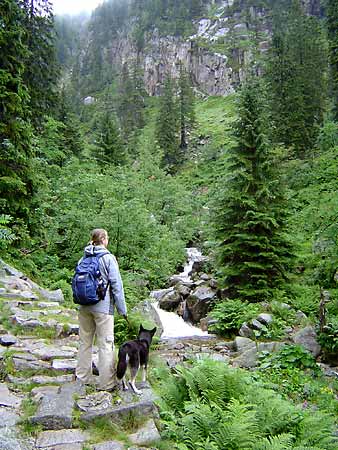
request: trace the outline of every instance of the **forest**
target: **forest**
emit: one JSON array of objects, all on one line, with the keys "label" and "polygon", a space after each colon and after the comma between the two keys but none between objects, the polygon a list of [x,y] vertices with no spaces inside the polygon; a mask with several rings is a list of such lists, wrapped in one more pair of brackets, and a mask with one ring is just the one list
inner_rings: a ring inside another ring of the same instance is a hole
[{"label": "forest", "polygon": [[[213,320],[209,330],[227,339],[237,335],[243,322],[253,320],[259,313],[269,311],[275,318],[272,324],[255,333],[255,341],[283,341],[287,327],[313,326],[322,349],[320,362],[338,366],[338,1],[330,0],[302,2],[298,0],[238,0],[226,2],[203,0],[107,0],[88,17],[55,16],[49,0],[0,0],[0,257],[48,289],[62,289],[66,304],[73,308],[71,282],[75,267],[94,228],[108,229],[110,238],[109,248],[119,262],[129,310],[149,297],[149,291],[166,287],[169,279],[186,260],[186,247],[197,247],[208,257],[207,270],[216,281],[222,294],[214,302],[208,314]],[[335,449],[337,445],[331,429],[337,430],[337,378],[328,380],[321,372],[317,361],[300,346],[287,346],[275,354],[261,356],[257,371],[234,371],[213,361],[195,362],[190,370],[182,366],[169,376],[161,366],[153,370],[152,381],[163,394],[159,404],[162,427],[160,449],[200,450],[235,449]],[[172,71],[163,70],[155,87],[154,72],[145,73],[145,60],[153,42],[170,36],[170,43],[189,42],[189,53],[222,54],[231,69],[231,89],[227,95],[210,95],[184,59],[177,61]],[[211,39],[197,33],[200,19],[218,20],[227,13],[227,28],[236,30],[244,22],[249,30],[247,36]],[[118,341],[128,337],[120,317],[115,317]],[[323,295],[328,299],[322,319],[319,305]],[[132,55],[131,59],[112,57],[115,51]],[[298,407],[308,401],[312,408]],[[139,318],[131,314],[134,325]]]}]

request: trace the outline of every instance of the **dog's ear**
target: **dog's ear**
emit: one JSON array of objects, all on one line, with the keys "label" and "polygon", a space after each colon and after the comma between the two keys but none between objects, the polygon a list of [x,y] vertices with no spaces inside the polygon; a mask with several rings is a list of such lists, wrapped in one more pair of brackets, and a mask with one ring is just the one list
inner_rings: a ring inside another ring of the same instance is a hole
[{"label": "dog's ear", "polygon": [[156,334],[157,327],[155,327],[151,330],[150,331],[152,336],[154,336],[155,332]]},{"label": "dog's ear", "polygon": [[146,330],[144,329],[142,324],[140,324],[139,332],[140,330],[140,332]]}]

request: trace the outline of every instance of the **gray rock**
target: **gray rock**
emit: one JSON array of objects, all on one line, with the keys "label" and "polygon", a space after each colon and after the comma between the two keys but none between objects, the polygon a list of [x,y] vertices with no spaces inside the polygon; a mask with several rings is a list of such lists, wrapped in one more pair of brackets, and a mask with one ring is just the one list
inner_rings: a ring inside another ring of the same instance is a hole
[{"label": "gray rock", "polygon": [[13,324],[17,324],[26,329],[34,329],[39,327],[43,327],[43,323],[40,321],[36,319],[25,319],[18,315],[15,315],[12,319]]},{"label": "gray rock", "polygon": [[13,408],[17,408],[21,405],[22,399],[16,396],[10,392],[6,384],[4,383],[0,383],[0,406],[10,407]]},{"label": "gray rock", "polygon": [[76,401],[76,405],[78,409],[85,412],[92,411],[92,412],[97,411],[103,410],[111,408],[112,404],[112,395],[108,392],[103,391],[101,392],[97,392],[91,395],[86,395],[86,398],[81,398]]},{"label": "gray rock", "polygon": [[124,450],[125,447],[124,444],[120,443],[116,441],[109,441],[105,442],[96,444],[92,447],[93,449],[94,450]]},{"label": "gray rock", "polygon": [[50,430],[62,430],[66,428],[72,428],[73,418],[72,414],[75,402],[73,398],[74,394],[83,395],[84,393],[84,387],[78,383],[74,382],[62,385],[57,393],[52,393],[44,395],[40,403],[36,414],[30,418],[30,423],[40,425],[45,429]]},{"label": "gray rock", "polygon": [[255,319],[254,318],[251,322],[251,324],[252,328],[259,331],[264,329],[266,328],[264,324],[259,321]]},{"label": "gray rock", "polygon": [[136,433],[134,433],[128,436],[130,440],[133,444],[140,445],[148,445],[152,443],[153,442],[160,440],[160,435],[156,427],[155,423],[153,419],[149,419]]},{"label": "gray rock", "polygon": [[163,309],[167,311],[174,311],[179,305],[182,299],[181,298],[179,294],[175,291],[171,291],[163,296],[159,301],[159,305],[161,309]]},{"label": "gray rock", "polygon": [[15,336],[8,334],[6,335],[1,335],[0,338],[0,344],[7,347],[10,346],[15,345],[17,342],[17,340]]},{"label": "gray rock", "polygon": [[152,291],[150,295],[153,298],[159,301],[164,296],[169,293],[173,291],[173,287],[170,288],[157,290]]},{"label": "gray rock", "polygon": [[49,291],[45,289],[40,288],[40,290],[39,292],[41,296],[49,302],[54,302],[63,303],[64,301],[64,297],[61,289],[58,289],[54,291]]},{"label": "gray rock", "polygon": [[12,375],[7,375],[7,379],[9,383],[22,384],[31,384],[29,383],[41,385],[50,384],[63,384],[68,383],[74,381],[74,375],[70,374],[65,374],[67,375],[62,375],[54,377],[50,376],[34,376],[30,378],[24,378],[16,377]]},{"label": "gray rock", "polygon": [[257,348],[259,352],[263,352],[262,351],[266,352],[270,352],[270,353],[278,351],[284,346],[287,345],[283,342],[276,341],[278,342],[260,342],[257,344]]},{"label": "gray rock", "polygon": [[77,361],[76,359],[54,359],[52,362],[52,368],[56,370],[67,372],[74,372],[76,367]]},{"label": "gray rock", "polygon": [[301,345],[311,353],[315,357],[319,356],[321,352],[321,348],[317,340],[317,337],[315,329],[313,326],[308,326],[301,329],[294,334],[291,338],[294,343]]},{"label": "gray rock", "polygon": [[191,290],[191,288],[182,283],[178,283],[175,288],[175,289],[179,295],[183,298],[185,298],[190,294]]},{"label": "gray rock", "polygon": [[28,369],[38,370],[45,369],[50,369],[50,363],[36,359],[21,358],[17,357],[13,357],[12,359],[14,367],[17,371],[20,371]]},{"label": "gray rock", "polygon": [[256,346],[254,347],[247,347],[247,349],[243,351],[240,355],[232,360],[232,364],[234,367],[251,368],[255,367],[257,364],[257,351]]},{"label": "gray rock", "polygon": [[273,319],[272,315],[270,314],[265,313],[261,313],[257,318],[258,321],[265,325],[270,325],[268,324],[272,323]]},{"label": "gray rock", "polygon": [[209,286],[204,284],[197,287],[189,296],[186,301],[187,307],[191,315],[192,321],[197,324],[203,317],[207,316],[212,300],[216,297],[216,292]]},{"label": "gray rock", "polygon": [[155,399],[153,392],[147,384],[143,387],[143,383],[136,383],[137,387],[142,390],[142,394],[139,397],[129,390],[127,391],[120,391],[119,395],[121,399],[121,403],[112,405],[104,409],[97,409],[95,406],[93,409],[89,409],[81,415],[81,421],[90,422],[99,417],[110,417],[117,420],[131,413],[143,417],[148,415],[152,415],[155,409],[154,403]]},{"label": "gray rock", "polygon": [[237,336],[234,341],[234,350],[240,352],[241,352],[248,349],[249,348],[256,348],[256,345],[254,341],[250,339],[245,337]]},{"label": "gray rock", "polygon": [[48,308],[52,308],[52,309],[56,307],[58,303],[58,302],[54,301],[56,302],[40,302],[38,303],[38,307],[42,309],[46,309],[48,313]]},{"label": "gray rock", "polygon": [[64,348],[56,346],[50,345],[43,345],[43,344],[39,346],[41,347],[35,348],[32,352],[33,354],[37,356],[41,359],[47,361],[48,361],[54,358],[72,358],[76,355],[77,351],[76,349],[72,347],[68,347]]},{"label": "gray rock", "polygon": [[0,432],[1,437],[0,440],[0,450],[35,450],[34,441],[20,437],[17,429],[13,428],[3,427]]},{"label": "gray rock", "polygon": [[20,416],[7,407],[0,407],[0,429],[6,427],[12,427],[16,425],[19,421],[20,420]]},{"label": "gray rock", "polygon": [[246,322],[244,322],[241,327],[239,331],[239,335],[242,337],[250,338],[254,336],[254,332],[253,331]]},{"label": "gray rock", "polygon": [[[36,441],[36,449],[42,449],[40,448],[46,449],[50,448],[52,450],[57,446],[62,445],[72,445],[81,444],[81,448],[84,443],[91,438],[87,432],[76,429],[62,429],[57,431],[44,431],[39,434]],[[68,447],[71,448],[76,448],[74,447]]]},{"label": "gray rock", "polygon": [[32,397],[35,402],[39,402],[44,396],[49,395],[54,395],[58,393],[60,388],[59,386],[40,386],[32,389],[31,394]]}]

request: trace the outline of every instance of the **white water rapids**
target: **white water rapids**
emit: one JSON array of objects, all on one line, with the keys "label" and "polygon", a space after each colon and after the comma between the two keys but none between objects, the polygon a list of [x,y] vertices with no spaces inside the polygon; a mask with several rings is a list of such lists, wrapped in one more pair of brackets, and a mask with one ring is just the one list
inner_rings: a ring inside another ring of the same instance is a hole
[{"label": "white water rapids", "polygon": [[[176,338],[201,337],[208,336],[208,331],[203,331],[199,328],[183,320],[183,318],[174,312],[169,312],[164,310],[159,307],[158,300],[152,304],[159,317],[162,324],[163,330],[161,337],[161,339]],[[204,258],[199,250],[195,248],[188,248],[187,253],[188,261],[184,268],[183,272],[171,278],[177,281],[192,283],[190,275],[192,268],[194,261],[202,261]],[[170,288],[152,291],[151,296],[152,298],[157,299],[168,292],[173,291],[173,287]]]}]

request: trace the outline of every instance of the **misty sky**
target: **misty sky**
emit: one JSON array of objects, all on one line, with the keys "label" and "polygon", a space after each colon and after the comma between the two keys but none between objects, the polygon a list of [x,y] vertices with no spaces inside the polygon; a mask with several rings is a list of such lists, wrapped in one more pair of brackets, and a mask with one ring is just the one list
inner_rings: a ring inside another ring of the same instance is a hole
[{"label": "misty sky", "polygon": [[54,7],[54,14],[60,15],[65,14],[75,15],[83,11],[90,12],[96,8],[99,4],[103,2],[103,0],[52,0]]}]

